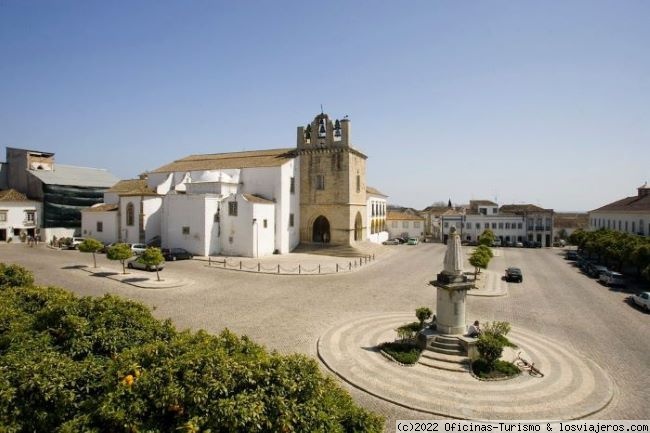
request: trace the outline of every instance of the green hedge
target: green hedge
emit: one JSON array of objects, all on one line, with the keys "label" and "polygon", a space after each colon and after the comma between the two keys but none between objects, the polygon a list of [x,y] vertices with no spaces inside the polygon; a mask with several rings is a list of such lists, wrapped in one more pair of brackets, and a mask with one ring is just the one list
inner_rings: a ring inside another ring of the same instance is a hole
[{"label": "green hedge", "polygon": [[387,342],[380,345],[379,349],[383,351],[400,363],[410,365],[417,363],[418,360],[422,351],[418,346],[409,343],[395,342]]},{"label": "green hedge", "polygon": [[170,322],[155,320],[145,306],[108,295],[101,298],[79,298],[62,289],[30,287],[0,289],[0,433],[35,432],[277,432],[383,432],[383,419],[355,405],[350,396],[332,379],[323,375],[314,360],[301,355],[284,356],[269,352],[246,337],[239,337],[227,330],[215,336],[202,332],[177,332]]}]

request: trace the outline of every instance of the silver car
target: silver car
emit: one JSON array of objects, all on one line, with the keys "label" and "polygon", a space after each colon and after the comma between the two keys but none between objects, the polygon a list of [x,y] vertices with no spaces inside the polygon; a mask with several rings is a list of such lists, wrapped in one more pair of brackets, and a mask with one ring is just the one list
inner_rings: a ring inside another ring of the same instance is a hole
[{"label": "silver car", "polygon": [[[154,266],[148,265],[143,262],[142,262],[141,258],[136,258],[127,262],[127,267],[131,269],[139,269],[149,271],[156,271],[156,266]],[[157,267],[159,271],[163,269],[165,264],[164,260],[162,263],[157,266],[159,267]]]}]

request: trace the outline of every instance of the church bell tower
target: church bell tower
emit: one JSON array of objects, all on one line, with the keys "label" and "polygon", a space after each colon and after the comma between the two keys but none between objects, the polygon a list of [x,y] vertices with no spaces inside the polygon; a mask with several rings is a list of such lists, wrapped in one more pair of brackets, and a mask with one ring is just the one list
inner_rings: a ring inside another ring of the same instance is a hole
[{"label": "church bell tower", "polygon": [[366,227],[366,162],[367,156],[352,147],[350,141],[350,121],[347,117],[333,122],[327,114],[320,113],[305,127],[301,126],[297,128],[297,152],[300,159],[300,241],[308,243],[325,243],[335,245],[350,245],[365,239]]}]

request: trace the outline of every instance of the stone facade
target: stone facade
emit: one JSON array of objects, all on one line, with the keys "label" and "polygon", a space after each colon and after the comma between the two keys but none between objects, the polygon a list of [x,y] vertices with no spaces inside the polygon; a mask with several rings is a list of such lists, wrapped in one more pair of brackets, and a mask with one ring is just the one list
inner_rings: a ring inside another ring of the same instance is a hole
[{"label": "stone facade", "polygon": [[366,155],[351,147],[349,139],[350,123],[347,119],[331,121],[326,114],[321,113],[306,127],[298,127],[297,136],[297,152],[300,159],[300,241],[308,243],[313,242],[329,243],[335,245],[350,245],[365,239],[367,231],[366,188]]}]

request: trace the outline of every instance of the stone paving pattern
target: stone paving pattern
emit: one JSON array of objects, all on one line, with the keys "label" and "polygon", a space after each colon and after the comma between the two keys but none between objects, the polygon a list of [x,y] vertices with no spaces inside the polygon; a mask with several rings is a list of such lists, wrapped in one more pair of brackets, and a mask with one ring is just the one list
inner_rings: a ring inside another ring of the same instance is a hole
[{"label": "stone paving pattern", "polygon": [[[99,295],[113,293],[144,302],[155,309],[154,314],[160,318],[171,318],[179,328],[202,329],[216,333],[226,327],[282,353],[300,352],[317,358],[317,340],[333,327],[371,315],[403,313],[407,316],[419,306],[427,305],[435,310],[435,291],[428,283],[441,269],[445,246],[436,244],[386,246],[386,258],[378,253],[376,261],[355,272],[336,275],[296,276],[268,275],[227,271],[210,268],[202,261],[180,261],[168,264],[163,272],[166,278],[192,279],[194,284],[175,288],[147,290],[89,274],[76,267],[81,264],[91,265],[93,258],[77,251],[56,251],[41,247],[30,248],[19,244],[1,244],[0,261],[7,263],[20,263],[36,273],[37,283],[66,287],[81,295]],[[629,293],[612,290],[587,277],[565,260],[560,249],[505,249],[490,263],[489,270],[499,274],[508,266],[520,266],[524,275],[524,284],[507,283],[508,297],[468,297],[467,320],[503,320],[511,322],[516,329],[529,330],[598,365],[613,379],[615,395],[608,406],[590,417],[594,419],[649,419],[650,415],[647,399],[650,380],[647,369],[650,364],[650,316],[628,304]],[[395,419],[443,418],[402,407],[373,396],[341,381],[360,404],[387,416],[386,431],[394,431]],[[119,270],[119,264],[109,263],[103,256],[98,258],[100,266]],[[512,401],[519,399],[520,395],[512,395]]]}]

